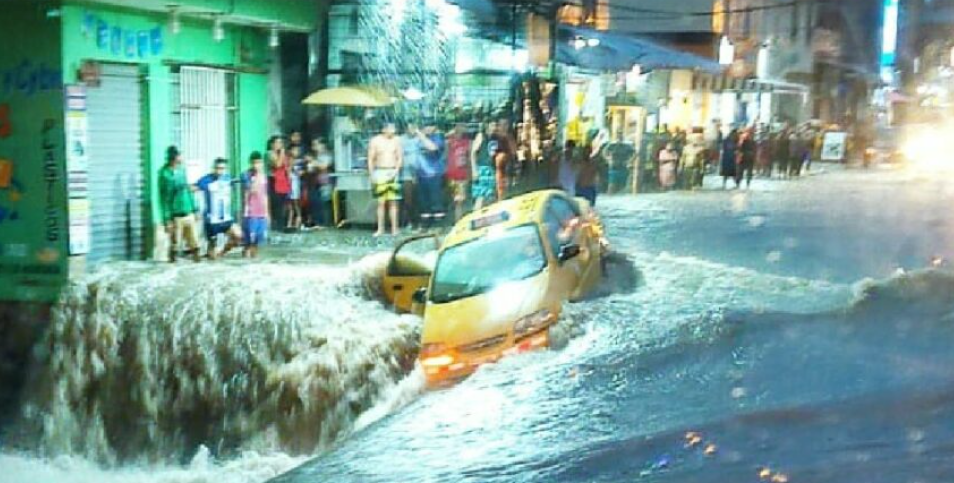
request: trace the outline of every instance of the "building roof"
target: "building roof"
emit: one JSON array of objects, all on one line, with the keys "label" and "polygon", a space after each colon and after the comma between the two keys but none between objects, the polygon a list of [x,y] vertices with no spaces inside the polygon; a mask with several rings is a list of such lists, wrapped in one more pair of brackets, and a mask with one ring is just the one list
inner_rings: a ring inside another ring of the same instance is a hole
[{"label": "building roof", "polygon": [[[641,37],[565,25],[559,25],[557,31],[556,58],[558,62],[598,71],[621,71],[630,70],[635,64],[646,70],[653,69],[684,69],[701,70],[713,73],[719,73],[724,69],[715,61],[692,54],[661,45]],[[571,44],[575,38],[598,39],[600,45],[578,49]]]}]

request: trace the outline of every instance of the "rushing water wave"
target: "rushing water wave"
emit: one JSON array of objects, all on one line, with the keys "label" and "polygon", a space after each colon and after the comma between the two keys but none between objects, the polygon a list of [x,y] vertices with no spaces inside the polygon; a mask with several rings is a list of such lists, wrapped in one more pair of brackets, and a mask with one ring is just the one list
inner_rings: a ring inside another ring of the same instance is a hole
[{"label": "rushing water wave", "polygon": [[304,267],[284,264],[159,266],[142,264],[117,264],[69,287],[54,313],[49,333],[39,347],[19,424],[12,435],[19,448],[38,449],[44,457],[79,456],[104,465],[137,462],[186,462],[204,446],[217,458],[239,455],[244,451],[282,451],[295,456],[326,448],[351,430],[356,419],[387,395],[413,369],[419,342],[420,318],[397,315],[371,300],[365,282],[383,267],[383,257],[372,257],[350,268]]},{"label": "rushing water wave", "polygon": [[[512,358],[483,369],[457,388],[421,396],[421,376],[414,366],[420,327],[419,318],[395,315],[375,301],[374,283],[385,263],[381,254],[347,267],[308,267],[281,263],[161,266],[134,264],[112,266],[71,287],[56,311],[50,334],[39,351],[15,440],[20,451],[0,454],[0,465],[14,481],[260,482],[304,463],[306,459],[362,429],[357,437],[287,477],[293,481],[304,475],[341,480],[395,481],[437,474],[465,482],[458,470],[471,471],[480,481],[537,481],[525,474],[574,479],[572,465],[584,468],[629,439],[680,432],[689,421],[701,428],[719,412],[741,414],[766,408],[758,381],[745,381],[741,369],[724,384],[724,357],[744,365],[738,341],[750,334],[791,341],[794,347],[817,340],[793,321],[820,318],[822,324],[899,318],[899,309],[938,321],[954,318],[954,277],[939,271],[920,272],[850,286],[772,275],[694,258],[631,251],[626,255],[640,273],[638,290],[629,286],[597,299],[568,305],[560,328],[567,343],[564,349]],[[639,413],[620,416],[620,404],[637,396],[648,401]],[[700,401],[722,393],[741,393],[705,411]],[[832,388],[826,386],[801,399],[778,399],[783,402],[810,402]],[[698,408],[691,412],[670,399],[675,393]],[[455,461],[446,459],[447,451],[458,451]]]}]

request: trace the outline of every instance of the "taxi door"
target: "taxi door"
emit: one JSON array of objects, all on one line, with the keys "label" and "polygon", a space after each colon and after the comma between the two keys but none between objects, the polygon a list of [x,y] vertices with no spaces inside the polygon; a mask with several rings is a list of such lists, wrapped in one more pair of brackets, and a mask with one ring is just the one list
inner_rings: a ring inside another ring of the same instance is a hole
[{"label": "taxi door", "polygon": [[551,290],[557,292],[561,300],[567,300],[574,296],[582,276],[584,267],[583,260],[584,251],[581,226],[579,222],[579,215],[570,201],[560,196],[553,196],[548,200],[544,215],[544,224],[548,247],[552,261],[550,266]]},{"label": "taxi door", "polygon": [[388,263],[383,281],[382,289],[386,299],[398,312],[407,313],[412,312],[415,293],[421,290],[426,290],[429,284],[440,243],[438,236],[429,234],[410,238],[402,242],[394,249]]}]

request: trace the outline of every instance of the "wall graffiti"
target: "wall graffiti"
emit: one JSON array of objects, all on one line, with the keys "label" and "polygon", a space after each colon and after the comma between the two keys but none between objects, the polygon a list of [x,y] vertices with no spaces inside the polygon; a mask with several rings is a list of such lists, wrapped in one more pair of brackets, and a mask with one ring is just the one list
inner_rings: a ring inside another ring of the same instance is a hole
[{"label": "wall graffiti", "polygon": [[56,156],[57,150],[57,121],[53,119],[45,119],[41,128],[41,147],[43,163],[43,177],[46,188],[46,198],[44,214],[44,219],[46,238],[48,242],[58,242],[62,236],[60,232],[61,216],[61,211],[56,204],[56,186],[61,178]]},{"label": "wall graffiti", "polygon": [[18,180],[13,177],[13,169],[14,165],[11,160],[0,158],[0,225],[8,222],[12,222],[20,219],[20,213],[19,208],[24,192],[24,187]]},{"label": "wall graffiti", "polygon": [[7,96],[18,94],[30,97],[42,92],[60,90],[63,83],[62,71],[51,67],[44,63],[35,63],[31,60],[25,58],[13,67],[8,69],[0,69],[0,79],[2,79],[2,93]]}]

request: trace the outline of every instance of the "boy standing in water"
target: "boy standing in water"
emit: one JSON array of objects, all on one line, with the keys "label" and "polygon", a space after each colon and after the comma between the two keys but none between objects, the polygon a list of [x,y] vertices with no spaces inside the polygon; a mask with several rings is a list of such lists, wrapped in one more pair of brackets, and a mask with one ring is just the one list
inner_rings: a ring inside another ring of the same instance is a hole
[{"label": "boy standing in water", "polygon": [[[204,195],[205,205],[204,219],[205,225],[205,234],[208,240],[207,255],[209,259],[214,259],[227,253],[241,243],[241,232],[233,220],[232,211],[232,179],[228,173],[227,161],[222,158],[217,158],[214,163],[213,172],[204,176],[197,181],[197,186]],[[227,235],[227,241],[221,253],[216,253],[218,235]]]},{"label": "boy standing in water", "polygon": [[394,123],[387,123],[380,134],[371,139],[368,150],[368,168],[374,197],[378,199],[377,214],[377,230],[374,235],[376,237],[384,235],[385,219],[388,211],[391,219],[391,233],[396,236],[399,232],[399,205],[402,199],[401,186],[398,176],[402,167],[403,157],[403,149],[400,141],[396,136],[396,129]]},{"label": "boy standing in water", "polygon": [[242,175],[242,184],[245,192],[244,197],[244,213],[243,226],[245,247],[243,251],[243,256],[253,258],[257,256],[259,246],[265,239],[267,235],[267,227],[269,222],[268,187],[268,182],[264,167],[262,154],[256,151],[250,157],[251,169]]}]

